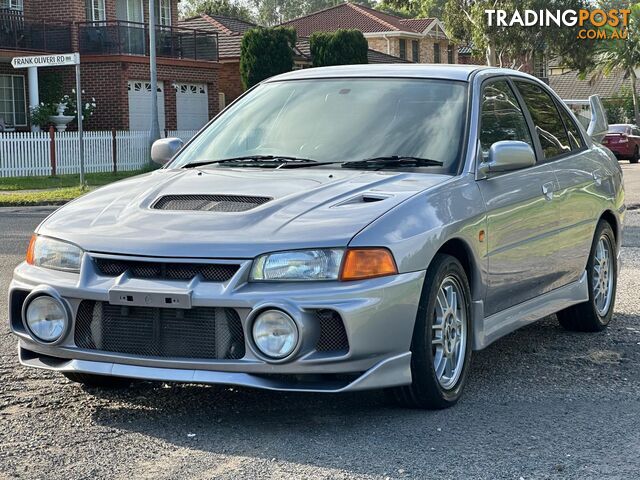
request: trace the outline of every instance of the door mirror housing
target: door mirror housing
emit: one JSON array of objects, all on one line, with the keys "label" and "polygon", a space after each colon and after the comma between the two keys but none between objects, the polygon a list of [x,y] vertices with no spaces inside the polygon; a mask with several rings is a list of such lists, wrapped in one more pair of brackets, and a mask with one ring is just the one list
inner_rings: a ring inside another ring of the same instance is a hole
[{"label": "door mirror housing", "polygon": [[184,142],[178,138],[167,138],[163,139],[160,139],[154,142],[151,149],[151,158],[153,162],[163,166],[167,164],[178,152],[184,145]]},{"label": "door mirror housing", "polygon": [[529,144],[521,141],[500,141],[493,144],[490,148],[488,158],[486,162],[482,162],[479,167],[479,172],[486,176],[495,173],[511,171],[534,166],[536,163],[535,153]]}]

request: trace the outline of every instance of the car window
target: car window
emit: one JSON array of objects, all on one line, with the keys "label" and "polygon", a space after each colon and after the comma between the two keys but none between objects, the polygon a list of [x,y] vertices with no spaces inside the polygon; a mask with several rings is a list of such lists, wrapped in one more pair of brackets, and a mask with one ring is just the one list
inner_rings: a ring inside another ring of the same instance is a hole
[{"label": "car window", "polygon": [[521,94],[533,120],[543,151],[545,159],[549,159],[567,152],[571,150],[568,136],[561,118],[555,103],[548,93],[544,91],[541,87],[529,82],[515,81],[517,87]]},{"label": "car window", "polygon": [[526,142],[533,147],[531,136],[522,110],[513,91],[505,79],[488,84],[484,87],[482,100],[480,140],[483,158],[487,158],[491,145],[499,141],[508,140],[513,140]]},{"label": "car window", "polygon": [[632,134],[635,136],[640,136],[640,129],[636,128],[633,128],[632,130]]},{"label": "car window", "polygon": [[559,107],[560,114],[566,128],[569,138],[571,150],[577,150],[585,146],[582,137],[579,132],[579,130],[575,122],[567,112],[566,109]]}]

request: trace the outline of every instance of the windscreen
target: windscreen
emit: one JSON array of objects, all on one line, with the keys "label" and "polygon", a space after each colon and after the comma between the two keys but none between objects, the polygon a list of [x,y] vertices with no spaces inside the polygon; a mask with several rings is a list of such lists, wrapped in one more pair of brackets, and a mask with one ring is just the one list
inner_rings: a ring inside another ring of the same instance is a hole
[{"label": "windscreen", "polygon": [[407,156],[431,159],[443,163],[442,167],[425,167],[451,173],[457,170],[460,159],[465,128],[467,84],[463,82],[430,79],[372,78],[341,78],[280,81],[262,84],[235,103],[188,146],[169,167],[175,168],[194,163],[257,155],[285,156],[303,158],[321,162],[349,162],[383,156]]}]

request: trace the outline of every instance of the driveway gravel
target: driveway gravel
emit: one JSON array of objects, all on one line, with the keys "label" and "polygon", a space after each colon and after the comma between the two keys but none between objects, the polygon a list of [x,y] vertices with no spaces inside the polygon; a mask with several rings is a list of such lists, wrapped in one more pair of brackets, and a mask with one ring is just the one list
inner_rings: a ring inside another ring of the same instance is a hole
[{"label": "driveway gravel", "polygon": [[[637,478],[640,466],[640,210],[629,211],[614,319],[608,331],[597,334],[568,333],[560,329],[554,316],[512,334],[474,355],[469,385],[462,402],[450,410],[433,412],[402,410],[386,403],[379,391],[342,395],[287,394],[221,387],[143,383],[119,393],[84,389],[55,374],[19,367],[16,356],[16,343],[4,321],[0,326],[0,478],[59,479],[92,478],[195,479],[348,479],[423,478],[534,479]],[[42,209],[0,209],[0,292],[6,292],[13,267],[20,261],[32,230],[50,210]],[[626,168],[628,197],[636,196],[640,206],[640,167]],[[0,295],[0,312],[6,312],[6,295]]]}]

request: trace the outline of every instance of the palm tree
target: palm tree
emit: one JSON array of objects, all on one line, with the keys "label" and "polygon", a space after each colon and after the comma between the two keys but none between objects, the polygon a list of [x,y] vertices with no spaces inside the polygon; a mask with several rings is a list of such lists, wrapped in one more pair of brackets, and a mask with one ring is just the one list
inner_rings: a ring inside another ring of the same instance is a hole
[{"label": "palm tree", "polygon": [[611,39],[612,27],[604,27],[607,33],[609,39],[598,41],[599,44],[596,50],[596,74],[608,75],[615,70],[624,72],[624,78],[630,78],[635,120],[636,125],[640,125],[640,108],[637,87],[638,77],[636,71],[640,66],[640,4],[636,4],[631,7],[627,30],[627,38]]}]

